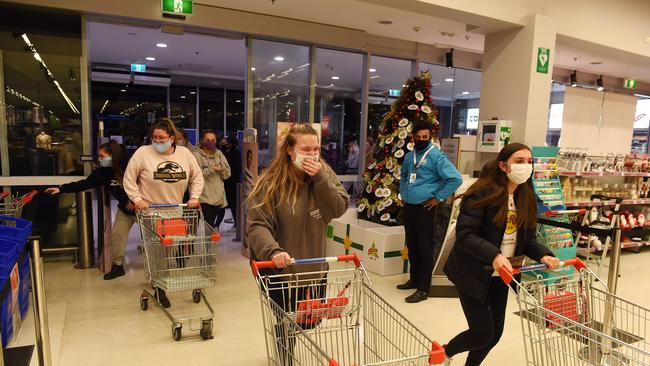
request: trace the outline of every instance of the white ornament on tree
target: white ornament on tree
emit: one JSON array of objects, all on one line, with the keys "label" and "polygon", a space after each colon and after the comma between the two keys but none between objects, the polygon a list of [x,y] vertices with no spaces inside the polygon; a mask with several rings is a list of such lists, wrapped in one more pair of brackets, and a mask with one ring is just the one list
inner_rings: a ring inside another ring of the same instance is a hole
[{"label": "white ornament on tree", "polygon": [[388,221],[390,217],[390,214],[388,213],[383,214],[380,218],[381,220],[382,221]]},{"label": "white ornament on tree", "polygon": [[418,90],[415,94],[415,98],[419,101],[423,101],[424,99],[424,95],[419,91]]},{"label": "white ornament on tree", "polygon": [[404,129],[400,131],[398,135],[399,139],[403,140],[407,138],[408,136],[408,132]]},{"label": "white ornament on tree", "polygon": [[357,211],[360,213],[364,211],[365,209],[365,204],[361,203],[363,204],[359,204],[357,208]]},{"label": "white ornament on tree", "polygon": [[407,145],[407,149],[410,151],[412,151],[414,147],[414,143],[413,142],[409,142]]},{"label": "white ornament on tree", "polygon": [[399,126],[402,127],[407,126],[409,123],[408,119],[404,118],[402,118],[398,123]]},{"label": "white ornament on tree", "polygon": [[412,104],[408,106],[408,109],[411,110],[417,110],[419,108],[416,104]]},{"label": "white ornament on tree", "polygon": [[426,113],[427,114],[431,113],[431,109],[427,106],[422,106],[422,109],[421,107],[422,112]]},{"label": "white ornament on tree", "polygon": [[395,152],[394,156],[398,158],[402,158],[404,155],[404,151],[401,149],[400,149]]}]

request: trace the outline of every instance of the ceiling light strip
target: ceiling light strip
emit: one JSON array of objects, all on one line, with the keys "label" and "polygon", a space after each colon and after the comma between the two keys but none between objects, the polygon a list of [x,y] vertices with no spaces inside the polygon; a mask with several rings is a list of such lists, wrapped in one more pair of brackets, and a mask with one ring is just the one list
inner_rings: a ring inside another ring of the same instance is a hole
[{"label": "ceiling light strip", "polygon": [[41,64],[45,71],[47,75],[53,82],[66,102],[74,113],[79,114],[81,113],[79,111],[64,91],[57,80],[54,77],[54,76],[47,66],[44,61],[31,42],[26,34],[22,34],[22,38],[29,49],[32,53],[34,58]]}]

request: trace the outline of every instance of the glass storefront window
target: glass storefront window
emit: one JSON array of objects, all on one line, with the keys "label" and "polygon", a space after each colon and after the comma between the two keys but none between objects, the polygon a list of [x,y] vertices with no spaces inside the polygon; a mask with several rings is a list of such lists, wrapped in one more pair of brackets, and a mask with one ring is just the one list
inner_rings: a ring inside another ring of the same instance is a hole
[{"label": "glass storefront window", "polygon": [[307,123],[309,118],[309,47],[298,45],[254,39],[252,43],[253,107],[253,126],[257,129],[259,146],[259,167],[263,168],[267,166],[275,154],[278,123],[287,122]]},{"label": "glass storefront window", "polygon": [[199,126],[200,130],[211,129],[215,131],[219,134],[221,134],[223,130],[223,103],[224,105],[223,97],[224,89],[207,88],[201,87],[199,90]]},{"label": "glass storefront window", "polygon": [[369,62],[369,68],[368,72],[369,82],[368,113],[368,137],[366,155],[366,162],[371,159],[371,152],[379,134],[379,129],[385,115],[390,109],[392,104],[396,101],[397,97],[391,96],[391,90],[396,90],[401,91],[403,85],[411,76],[411,61],[407,60],[376,56],[371,56]]},{"label": "glass storefront window", "polygon": [[241,90],[236,90],[226,89],[226,124],[225,133],[220,135],[220,137],[226,137],[237,133],[238,130],[244,130],[244,92]]},{"label": "glass storefront window", "polygon": [[454,83],[453,105],[451,123],[451,130],[449,135],[442,136],[451,136],[458,134],[474,135],[477,134],[481,83],[481,72],[479,71],[456,68],[454,70]]},{"label": "glass storefront window", "polygon": [[[11,176],[83,175],[83,167],[79,159],[82,152],[80,61],[81,52],[80,21],[79,17],[72,17],[72,23],[68,33],[43,29],[36,29],[24,34],[22,25],[4,22],[3,28],[10,31],[0,32],[0,48],[3,53],[4,90],[9,150],[9,168]],[[34,24],[40,24],[36,18],[39,14],[32,14]],[[30,23],[28,19],[22,18],[21,22]]]},{"label": "glass storefront window", "polygon": [[359,141],[359,134],[361,111],[361,102],[363,82],[363,55],[354,53],[318,48],[316,54],[317,77],[316,81],[315,122],[321,124],[322,134],[321,146],[322,150],[321,155],[338,175],[357,175],[359,171],[360,154]]},{"label": "glass storefront window", "polygon": [[190,129],[196,129],[196,111],[197,107],[196,103],[197,97],[197,88],[193,86],[178,86],[172,85],[169,89],[169,98],[170,116],[176,125],[176,127]]},{"label": "glass storefront window", "polygon": [[132,85],[128,86],[123,84],[99,82],[92,82],[91,86],[92,94],[92,111],[93,125],[96,131],[99,121],[104,122],[104,136],[108,139],[112,139],[122,143],[127,152],[131,154],[141,145],[145,142],[145,138],[148,134],[149,130],[156,120],[162,117],[166,117],[167,91],[165,87],[142,85]]},{"label": "glass storefront window", "polygon": [[548,126],[546,138],[546,144],[549,146],[558,146],[561,132],[563,115],[564,99],[566,86],[564,84],[553,82],[551,88],[550,102],[549,113]]}]

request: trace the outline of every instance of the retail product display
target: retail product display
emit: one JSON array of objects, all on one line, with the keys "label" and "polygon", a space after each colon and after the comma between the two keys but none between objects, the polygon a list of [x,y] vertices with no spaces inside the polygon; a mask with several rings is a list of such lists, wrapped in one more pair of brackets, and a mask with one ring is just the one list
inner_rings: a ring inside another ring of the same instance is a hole
[{"label": "retail product display", "polygon": [[[609,228],[615,215],[612,208],[616,203],[615,198],[620,199],[621,206],[618,224],[623,232],[621,239],[621,248],[638,248],[650,245],[650,228],[650,220],[645,219],[650,216],[650,161],[648,155],[634,154],[623,155],[610,153],[603,156],[592,156],[586,149],[568,148],[560,151],[558,157],[558,172],[567,206],[575,208],[586,207],[589,211],[585,218],[579,220],[585,225],[595,228]],[[581,235],[578,241],[577,253],[581,255],[602,251],[606,248],[604,238],[593,235]],[[590,200],[594,196],[603,196],[599,199]]]},{"label": "retail product display", "polygon": [[408,80],[402,90],[400,96],[391,108],[379,127],[379,137],[370,162],[368,162],[364,176],[364,187],[362,194],[357,203],[359,218],[386,225],[393,226],[402,224],[401,209],[403,205],[399,193],[399,185],[402,161],[406,153],[413,150],[413,143],[409,141],[412,128],[412,122],[423,118],[429,120],[433,125],[435,135],[439,129],[439,124],[436,119],[437,111],[431,98],[430,74],[427,70],[418,76]]},{"label": "retail product display", "polygon": [[[533,173],[533,185],[538,198],[541,200],[545,210],[566,210],[563,191],[558,172],[558,156],[559,148],[555,147],[532,147],[534,175]],[[540,224],[538,227],[538,239],[547,246],[552,249],[559,258],[566,259],[576,256],[576,247],[571,230],[564,228]],[[570,222],[572,218],[565,214],[556,214],[551,218],[555,221],[564,222]]]}]

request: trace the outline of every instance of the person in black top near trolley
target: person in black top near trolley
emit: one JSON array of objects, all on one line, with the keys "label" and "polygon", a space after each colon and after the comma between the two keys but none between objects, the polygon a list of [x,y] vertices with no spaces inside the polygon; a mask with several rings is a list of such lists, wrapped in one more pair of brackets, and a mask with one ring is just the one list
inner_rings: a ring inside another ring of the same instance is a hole
[{"label": "person in black top near trolley", "polygon": [[[237,137],[233,134],[228,137],[223,139],[221,149],[226,158],[231,169],[231,174],[229,178],[224,181],[224,186],[227,203],[232,215],[232,222],[235,228],[238,226],[238,215],[237,188],[237,184],[241,182],[242,164],[242,157],[239,149]],[[227,224],[231,222],[226,219]]]},{"label": "person in black top near trolley", "polygon": [[508,287],[498,275],[499,270],[513,271],[513,264],[521,265],[525,256],[545,264],[551,269],[557,268],[560,262],[547,247],[540,244],[536,239],[537,199],[530,179],[532,171],[532,152],[525,144],[510,143],[500,151],[496,159],[483,168],[480,178],[462,196],[462,202],[456,225],[456,241],[443,270],[455,285],[469,328],[455,337],[444,346],[446,355],[445,365],[450,365],[453,355],[469,351],[465,366],[479,366],[493,347],[497,344],[503,332],[508,292]]},{"label": "person in black top near trolley", "polygon": [[118,202],[118,209],[112,228],[110,241],[112,254],[112,267],[110,272],[104,275],[104,280],[112,280],[125,274],[123,264],[125,249],[128,242],[129,232],[136,220],[134,205],[128,197],[122,185],[122,180],[124,172],[122,161],[123,152],[121,147],[116,141],[112,140],[108,143],[102,144],[98,149],[99,163],[100,167],[96,169],[85,179],[55,187],[48,188],[44,191],[51,194],[79,192],[98,187],[105,186]]}]

